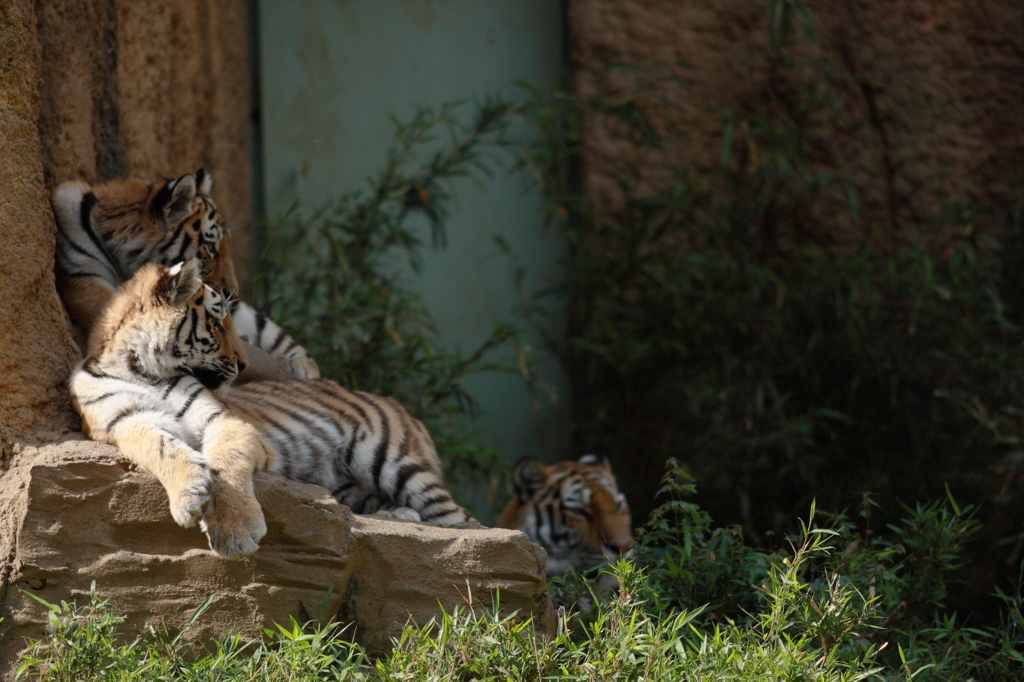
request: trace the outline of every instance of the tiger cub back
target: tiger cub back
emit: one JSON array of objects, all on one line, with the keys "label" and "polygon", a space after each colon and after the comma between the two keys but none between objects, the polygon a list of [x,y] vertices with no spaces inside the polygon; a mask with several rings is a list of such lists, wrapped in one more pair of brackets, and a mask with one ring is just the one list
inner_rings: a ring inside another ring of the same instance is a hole
[{"label": "tiger cub back", "polygon": [[629,506],[624,495],[619,490],[609,463],[599,455],[587,454],[577,460],[546,465],[534,459],[523,459],[516,466],[513,474],[514,496],[496,522],[497,527],[520,530],[547,551],[547,572],[549,577],[562,575],[571,567],[577,570],[586,570],[607,563],[633,544]]},{"label": "tiger cub back", "polygon": [[469,517],[453,500],[443,482],[441,462],[426,428],[392,399],[347,389],[332,381],[323,379],[314,381],[252,382],[234,387],[223,399],[230,411],[254,426],[278,454],[270,469],[292,479],[325,487],[337,499],[359,513],[400,510],[416,512],[411,518],[433,525],[449,525],[467,521]]}]

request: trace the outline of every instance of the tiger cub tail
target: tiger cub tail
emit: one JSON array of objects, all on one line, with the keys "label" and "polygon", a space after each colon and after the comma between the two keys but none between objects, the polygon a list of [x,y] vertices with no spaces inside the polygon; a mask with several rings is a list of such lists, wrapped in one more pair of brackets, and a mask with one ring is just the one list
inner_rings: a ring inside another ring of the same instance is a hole
[{"label": "tiger cub tail", "polygon": [[320,378],[320,372],[317,364],[303,346],[299,344],[279,326],[263,314],[238,298],[233,298],[229,304],[236,331],[240,338],[272,356],[287,369],[294,379],[307,380]]}]

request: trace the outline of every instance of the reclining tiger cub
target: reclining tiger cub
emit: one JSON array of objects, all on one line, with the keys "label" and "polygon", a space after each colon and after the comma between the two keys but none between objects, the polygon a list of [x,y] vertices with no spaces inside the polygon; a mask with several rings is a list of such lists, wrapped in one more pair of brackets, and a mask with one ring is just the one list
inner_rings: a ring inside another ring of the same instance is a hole
[{"label": "reclining tiger cub", "polygon": [[246,363],[246,354],[236,334],[226,299],[214,288],[202,283],[200,262],[194,258],[169,268],[159,264],[144,265],[114,293],[94,324],[85,359],[74,369],[69,383],[74,404],[82,418],[84,432],[95,440],[112,444],[166,487],[174,520],[185,528],[200,523],[213,550],[226,559],[254,553],[267,528],[252,489],[252,473],[267,468],[299,481],[319,484],[358,513],[392,510],[433,525],[451,525],[470,520],[465,511],[454,502],[443,481],[440,461],[425,427],[391,399],[348,390],[329,380],[252,382],[226,390]]},{"label": "reclining tiger cub", "polygon": [[512,473],[515,494],[495,523],[496,527],[520,530],[547,552],[547,577],[563,576],[570,568],[583,572],[607,564],[633,545],[630,508],[624,495],[620,492],[609,462],[601,455],[587,454],[576,460],[547,465],[530,458],[520,460]]},{"label": "reclining tiger cub", "polygon": [[[57,222],[56,274],[58,290],[73,321],[81,327],[77,342],[84,350],[88,334],[116,289],[148,262],[169,265],[196,257],[200,259],[204,280],[219,290],[239,291],[230,252],[228,231],[211,197],[212,176],[202,169],[172,180],[125,179],[93,187],[81,181],[65,182],[54,191],[51,200]],[[229,303],[239,337],[275,358],[287,373],[272,362],[264,362],[260,351],[249,352],[255,365],[241,380],[292,376],[297,379],[319,378],[319,368],[306,351],[274,323],[237,298]]]}]

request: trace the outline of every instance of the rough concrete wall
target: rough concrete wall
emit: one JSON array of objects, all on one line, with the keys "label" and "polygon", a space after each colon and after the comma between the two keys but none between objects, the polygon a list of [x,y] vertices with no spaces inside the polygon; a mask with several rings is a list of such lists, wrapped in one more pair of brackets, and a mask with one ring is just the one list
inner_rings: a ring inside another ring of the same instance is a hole
[{"label": "rough concrete wall", "polygon": [[247,58],[246,4],[244,0],[135,0],[127,4],[108,0],[0,0],[0,84],[0,131],[4,152],[0,161],[0,221],[5,247],[0,258],[0,295],[4,353],[0,355],[0,437],[9,442],[27,437],[45,439],[77,425],[63,385],[78,354],[70,339],[53,284],[54,221],[47,200],[49,190],[66,180],[79,178],[95,183],[129,174],[173,176],[204,167],[215,175],[214,197],[232,227],[232,250],[241,275],[245,273],[250,248],[247,227],[251,217],[251,154],[249,148],[250,79]]},{"label": "rough concrete wall", "polygon": [[247,226],[251,217],[251,155],[248,145],[251,83],[247,58],[246,3],[242,0],[139,0],[125,4],[106,0],[38,0],[36,5],[42,49],[40,133],[44,149],[48,187],[76,177],[98,182],[127,174],[173,176],[204,167],[215,175],[214,196],[233,228],[232,252],[243,273],[248,263],[249,245]]},{"label": "rough concrete wall", "polygon": [[53,273],[54,225],[46,188],[37,125],[40,103],[38,77],[41,51],[35,36],[35,19],[30,2],[4,2],[0,6],[0,197],[0,336],[0,434],[4,456],[9,454],[10,443],[28,432],[62,431],[72,426],[71,406],[64,384],[78,353],[67,330],[64,313],[56,292]]},{"label": "rough concrete wall", "polygon": [[[983,3],[960,0],[893,0],[889,2],[805,0],[813,18],[818,46],[812,50],[827,62],[842,91],[844,124],[829,131],[856,180],[863,204],[863,227],[881,225],[896,229],[927,223],[945,207],[961,202],[983,208],[1004,201],[1024,153],[1024,5],[1017,0],[993,0]],[[643,159],[650,187],[657,187],[669,166],[681,162],[701,172],[715,163],[725,113],[769,105],[775,84],[766,55],[768,36],[766,4],[743,0],[569,0],[570,22],[576,89],[583,94],[624,92],[642,79],[658,83],[650,90],[649,109],[656,121],[667,116],[680,125],[688,137],[674,137],[665,152]],[[631,157],[632,146],[604,120],[593,118],[587,122],[583,150],[584,186],[589,197],[605,205],[615,205],[617,164]],[[639,67],[643,74],[607,68],[621,64]],[[678,112],[658,107],[658,97],[680,108]]]}]

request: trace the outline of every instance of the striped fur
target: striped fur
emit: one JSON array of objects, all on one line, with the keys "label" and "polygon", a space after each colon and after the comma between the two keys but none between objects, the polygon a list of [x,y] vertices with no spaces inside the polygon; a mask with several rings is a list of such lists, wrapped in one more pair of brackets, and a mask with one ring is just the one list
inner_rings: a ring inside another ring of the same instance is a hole
[{"label": "striped fur", "polygon": [[584,570],[605,564],[633,544],[630,513],[627,501],[619,490],[609,463],[598,455],[588,454],[573,462],[563,462],[549,466],[532,459],[523,459],[516,466],[513,476],[515,495],[496,522],[497,527],[520,530],[547,551],[547,572],[549,577],[563,575],[570,566],[577,570]]},{"label": "striped fur", "polygon": [[[230,254],[229,234],[211,197],[212,177],[202,169],[173,180],[126,179],[92,187],[81,181],[66,182],[53,191],[52,202],[58,226],[56,264],[57,287],[73,321],[82,328],[81,343],[116,289],[147,263],[171,264],[198,257],[205,282],[236,293],[239,288]],[[316,362],[278,326],[237,298],[232,304],[236,317],[236,332],[243,339],[278,359],[294,378],[305,379],[320,377]]]},{"label": "striped fur", "polygon": [[233,387],[223,400],[231,411],[256,427],[278,455],[271,469],[295,480],[319,485],[330,490],[334,497],[358,513],[399,510],[408,517],[434,525],[449,525],[469,520],[467,514],[454,502],[443,481],[441,463],[429,434],[421,422],[413,418],[394,400],[344,388],[331,380],[316,381],[253,382]]},{"label": "striped fur", "polygon": [[382,510],[440,526],[469,520],[444,486],[440,462],[426,429],[392,400],[347,390],[330,381],[252,382],[226,389],[247,361],[223,297],[199,280],[199,264],[192,260],[172,268],[152,264],[144,267],[117,292],[93,329],[87,357],[73,372],[69,386],[86,433],[94,439],[114,444],[167,488],[175,521],[187,527],[201,519],[214,550],[227,558],[252,553],[266,529],[251,487],[251,473],[265,467],[294,479],[326,486],[341,501],[366,514]]}]

